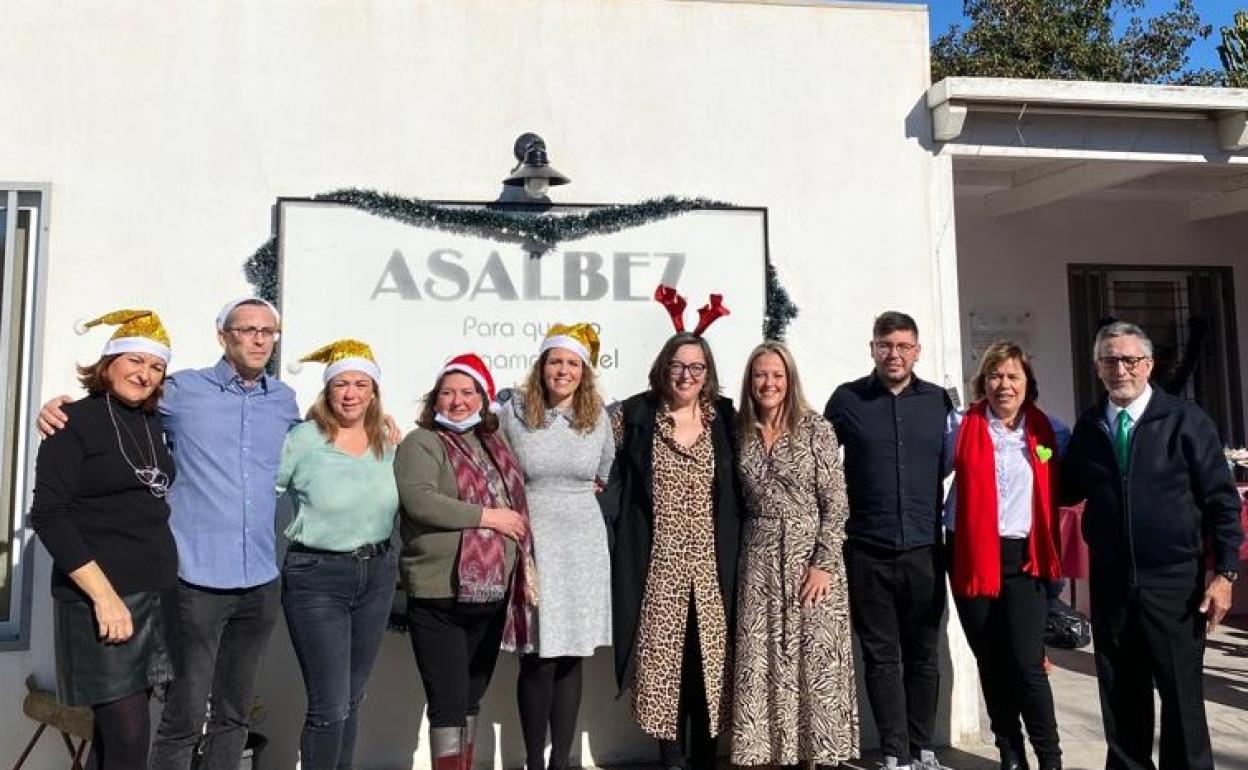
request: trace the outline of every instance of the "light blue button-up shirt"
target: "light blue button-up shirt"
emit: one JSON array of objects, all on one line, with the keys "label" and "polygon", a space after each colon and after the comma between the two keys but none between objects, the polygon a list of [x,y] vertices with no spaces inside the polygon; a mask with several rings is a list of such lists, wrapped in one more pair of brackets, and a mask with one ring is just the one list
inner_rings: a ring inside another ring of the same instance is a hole
[{"label": "light blue button-up shirt", "polygon": [[224,357],[215,367],[174,373],[166,381],[160,407],[166,434],[178,473],[169,493],[170,523],[177,544],[180,579],[195,585],[215,589],[235,589],[259,586],[277,578],[275,519],[276,504],[275,481],[287,432],[301,421],[293,389],[276,379],[263,374],[250,389],[243,388],[242,379]]}]

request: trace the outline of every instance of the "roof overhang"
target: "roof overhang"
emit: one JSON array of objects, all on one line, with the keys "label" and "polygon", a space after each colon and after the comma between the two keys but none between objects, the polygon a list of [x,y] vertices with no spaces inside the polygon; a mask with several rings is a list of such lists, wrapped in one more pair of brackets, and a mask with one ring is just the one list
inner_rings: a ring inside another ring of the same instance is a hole
[{"label": "roof overhang", "polygon": [[999,78],[949,77],[931,86],[926,97],[933,121],[933,136],[937,141],[950,142],[961,136],[968,113],[1023,113],[1155,120],[1162,119],[1215,121],[1221,150],[1232,152],[1248,149],[1248,89],[1214,88],[1186,86]]}]

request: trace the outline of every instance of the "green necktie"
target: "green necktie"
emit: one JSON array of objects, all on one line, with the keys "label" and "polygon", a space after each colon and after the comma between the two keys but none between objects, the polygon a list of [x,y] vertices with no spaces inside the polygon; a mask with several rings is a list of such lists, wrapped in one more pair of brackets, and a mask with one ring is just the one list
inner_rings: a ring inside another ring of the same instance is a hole
[{"label": "green necktie", "polygon": [[1126,475],[1129,457],[1129,435],[1132,419],[1128,411],[1124,409],[1118,412],[1115,440],[1114,444],[1116,457],[1122,474]]}]

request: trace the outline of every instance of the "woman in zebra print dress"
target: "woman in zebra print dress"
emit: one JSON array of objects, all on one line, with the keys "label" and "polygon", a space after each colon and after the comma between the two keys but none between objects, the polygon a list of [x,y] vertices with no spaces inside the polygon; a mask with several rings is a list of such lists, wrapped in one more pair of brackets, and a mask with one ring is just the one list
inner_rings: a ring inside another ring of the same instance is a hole
[{"label": "woman in zebra print dress", "polygon": [[755,348],[748,361],[741,395],[739,471],[748,507],[740,558],[731,761],[737,765],[792,765],[811,761],[831,766],[858,755],[859,734],[848,598],[842,552],[848,505],[836,438],[830,425],[806,405],[791,354],[781,343],[767,342]]}]

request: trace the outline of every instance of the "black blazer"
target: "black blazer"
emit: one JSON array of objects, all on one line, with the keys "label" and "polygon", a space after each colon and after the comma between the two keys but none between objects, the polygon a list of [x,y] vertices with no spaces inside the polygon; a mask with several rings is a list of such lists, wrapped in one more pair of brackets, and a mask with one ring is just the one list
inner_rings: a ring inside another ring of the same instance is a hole
[{"label": "black blazer", "polygon": [[[633,655],[642,599],[649,567],[653,530],[653,443],[659,400],[647,392],[630,397],[621,404],[624,425],[609,483],[601,501],[613,537],[612,564],[613,634],[617,684],[622,692],[634,664]],[[740,532],[744,509],[736,467],[736,413],[730,399],[719,397],[714,406],[716,415],[710,428],[715,460],[715,472],[712,490],[717,569],[730,635],[733,627]]]},{"label": "black blazer", "polygon": [[1086,498],[1087,504],[1082,521],[1082,533],[1089,547],[1092,577],[1144,585],[1189,582],[1199,568],[1205,541],[1209,541],[1217,569],[1235,569],[1239,565],[1238,551],[1242,536],[1239,520],[1240,503],[1214,423],[1197,405],[1174,397],[1154,386],[1150,401],[1131,433],[1129,448],[1129,472],[1124,480],[1117,465],[1112,439],[1105,423],[1105,398],[1083,414],[1077,422],[1062,467],[1062,498],[1068,504]]}]

